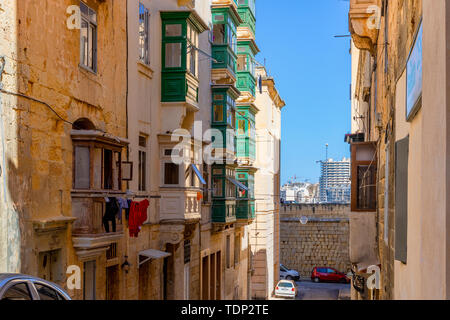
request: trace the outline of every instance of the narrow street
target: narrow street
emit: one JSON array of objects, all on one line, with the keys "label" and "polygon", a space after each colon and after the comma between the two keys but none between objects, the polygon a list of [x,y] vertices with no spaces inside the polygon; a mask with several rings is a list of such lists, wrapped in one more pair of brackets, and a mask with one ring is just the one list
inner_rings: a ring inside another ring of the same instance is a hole
[{"label": "narrow street", "polygon": [[[298,293],[296,300],[350,300],[350,284],[332,283],[315,283],[308,280],[301,281],[296,282]],[[285,298],[273,297],[272,300],[285,300]]]}]

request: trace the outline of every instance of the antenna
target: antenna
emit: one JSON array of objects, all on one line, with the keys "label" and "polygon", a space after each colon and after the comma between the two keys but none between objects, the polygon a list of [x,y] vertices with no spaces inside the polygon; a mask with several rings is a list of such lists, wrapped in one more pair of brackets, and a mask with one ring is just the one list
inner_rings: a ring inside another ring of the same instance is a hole
[{"label": "antenna", "polygon": [[328,161],[328,148],[329,146],[327,142],[325,146],[326,146],[326,161]]}]

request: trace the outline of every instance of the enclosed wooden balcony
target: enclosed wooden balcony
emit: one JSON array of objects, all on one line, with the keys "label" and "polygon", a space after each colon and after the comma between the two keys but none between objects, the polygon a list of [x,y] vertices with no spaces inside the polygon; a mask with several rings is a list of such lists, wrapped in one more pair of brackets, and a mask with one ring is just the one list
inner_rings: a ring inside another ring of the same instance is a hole
[{"label": "enclosed wooden balcony", "polygon": [[242,163],[248,164],[252,164],[255,162],[256,158],[256,145],[254,139],[244,136],[238,136],[237,139],[237,157],[239,162]]},{"label": "enclosed wooden balcony", "polygon": [[256,29],[255,0],[241,0],[238,8],[238,12],[243,22],[238,28],[238,39],[255,39]]},{"label": "enclosed wooden balcony", "polygon": [[349,30],[356,47],[362,50],[369,50],[373,55],[375,52],[375,46],[377,41],[380,24],[382,5],[381,0],[350,0],[349,21]]},{"label": "enclosed wooden balcony", "polygon": [[73,143],[73,188],[71,193],[72,203],[72,217],[76,219],[73,224],[72,233],[72,240],[79,256],[91,256],[108,249],[109,245],[120,240],[123,235],[123,225],[116,215],[113,221],[108,221],[109,231],[105,227],[103,222],[106,206],[105,198],[122,197],[126,194],[122,190],[122,155],[123,149],[128,144],[127,140],[107,136],[102,132],[95,130],[72,130],[71,134]]},{"label": "enclosed wooden balcony", "polygon": [[255,211],[255,201],[250,199],[240,199],[238,200],[237,201],[237,211],[236,216],[237,220],[239,223],[243,223],[245,224],[255,219],[256,216]]},{"label": "enclosed wooden balcony", "polygon": [[241,103],[249,102],[253,102],[254,99],[256,95],[256,80],[254,76],[252,71],[238,71],[237,74],[237,80],[236,85],[241,94],[240,98],[237,101]]},{"label": "enclosed wooden balcony", "polygon": [[212,224],[218,224],[223,225],[230,224],[236,222],[236,200],[217,199],[213,201],[212,212]]},{"label": "enclosed wooden balcony", "polygon": [[236,81],[236,61],[237,57],[230,46],[226,44],[218,45],[212,45],[212,54],[213,58],[212,69],[212,81],[217,84],[234,84]]}]

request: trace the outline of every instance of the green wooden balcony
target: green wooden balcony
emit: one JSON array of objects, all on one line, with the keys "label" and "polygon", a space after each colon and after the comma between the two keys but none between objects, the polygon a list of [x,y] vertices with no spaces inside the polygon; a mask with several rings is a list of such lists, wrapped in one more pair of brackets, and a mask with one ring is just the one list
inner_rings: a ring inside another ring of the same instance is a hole
[{"label": "green wooden balcony", "polygon": [[237,136],[236,141],[237,139],[236,154],[237,158],[241,158],[248,159],[255,161],[256,159],[256,145],[254,139],[244,136]]},{"label": "green wooden balcony", "polygon": [[248,71],[238,71],[237,74],[237,78],[236,85],[238,90],[242,92],[247,92],[251,93],[251,94],[254,98],[256,94],[256,80],[252,72]]},{"label": "green wooden balcony", "polygon": [[232,74],[235,78],[236,70],[236,63],[237,57],[235,53],[230,46],[226,44],[220,45],[212,45],[212,55],[214,59],[212,63],[212,69],[228,69]]},{"label": "green wooden balcony", "polygon": [[212,190],[213,188],[212,197],[212,223],[225,224],[236,222],[236,187],[233,181],[235,174],[235,170],[233,165],[219,164],[214,164],[212,167]]},{"label": "green wooden balcony", "polygon": [[[238,12],[243,22],[239,27],[247,27],[254,34],[252,35],[256,35],[256,17],[254,4],[253,3],[253,7],[250,6],[246,4],[242,5],[238,5]],[[251,2],[255,0],[247,0]]]},{"label": "green wooden balcony", "polygon": [[197,15],[190,11],[178,11],[176,12],[161,12],[162,28],[162,46],[161,87],[161,102],[188,102],[194,105],[198,104],[198,91],[199,83],[198,78],[199,68],[198,70],[199,56],[196,49],[199,45],[199,35],[209,28]]},{"label": "green wooden balcony", "polygon": [[255,209],[255,201],[253,200],[249,200],[245,199],[247,200],[237,200],[236,209],[236,219],[239,221],[245,221],[254,220],[256,216]]},{"label": "green wooden balcony", "polygon": [[236,221],[236,200],[226,200],[222,199],[220,200],[213,200],[212,209],[212,223],[216,223],[225,224],[232,223]]}]

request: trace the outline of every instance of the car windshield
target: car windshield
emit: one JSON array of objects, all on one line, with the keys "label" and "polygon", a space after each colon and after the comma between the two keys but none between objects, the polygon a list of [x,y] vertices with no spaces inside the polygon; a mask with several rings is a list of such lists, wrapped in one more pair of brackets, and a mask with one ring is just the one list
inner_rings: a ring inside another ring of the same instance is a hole
[{"label": "car windshield", "polygon": [[289,282],[281,282],[277,285],[280,287],[288,288],[292,288],[293,286],[293,284]]}]

